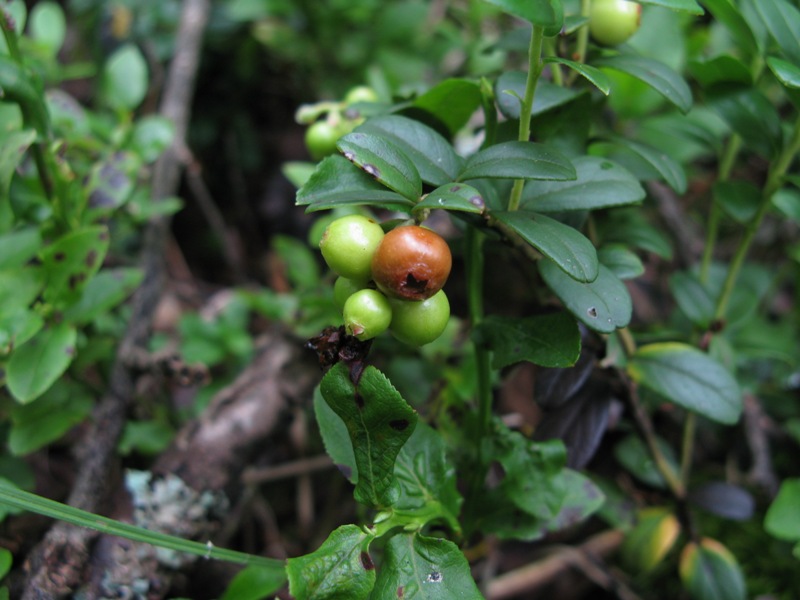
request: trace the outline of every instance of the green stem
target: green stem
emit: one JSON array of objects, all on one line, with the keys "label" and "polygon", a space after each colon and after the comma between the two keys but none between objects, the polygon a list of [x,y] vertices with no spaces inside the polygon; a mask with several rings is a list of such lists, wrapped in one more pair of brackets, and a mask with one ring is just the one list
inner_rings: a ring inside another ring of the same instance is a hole
[{"label": "green stem", "polygon": [[[542,63],[541,59],[544,35],[542,26],[533,25],[528,57],[529,61],[525,92],[520,109],[520,117],[518,141],[528,141],[530,137],[531,114],[534,100],[535,90],[542,68]],[[525,181],[524,179],[517,179],[514,184],[509,201],[508,210],[513,211],[518,209]]]},{"label": "green stem", "polygon": [[63,504],[22,490],[0,485],[0,503],[22,510],[32,512],[106,534],[122,537],[127,539],[198,556],[241,564],[257,566],[282,571],[285,567],[285,562],[216,547],[209,542],[205,543],[187,540],[118,521]]},{"label": "green stem", "polygon": [[495,103],[495,97],[491,82],[485,78],[481,78],[480,84],[482,108],[484,113],[484,141],[481,148],[487,148],[495,144],[496,134],[498,121]]},{"label": "green stem", "polygon": [[17,35],[12,23],[10,14],[6,10],[5,8],[0,8],[0,27],[2,30],[10,56],[16,62],[22,64],[22,56],[18,46]]},{"label": "green stem", "polygon": [[697,419],[696,414],[692,412],[688,412],[685,419],[681,453],[681,467],[680,478],[684,485],[687,486],[691,469],[693,455],[694,443]]},{"label": "green stem", "polygon": [[[560,65],[556,63],[551,63],[551,71],[553,83],[562,87],[564,86],[564,80]],[[557,57],[556,38],[547,38],[546,43],[548,56]]]},{"label": "green stem", "polygon": [[[583,63],[585,62],[588,47],[589,29],[588,22],[580,27],[577,33],[577,40],[575,56],[576,62]],[[580,13],[582,17],[589,17],[591,6],[591,0],[581,0]]]},{"label": "green stem", "polygon": [[714,317],[715,320],[721,320],[723,317],[748,251],[761,223],[769,208],[772,197],[778,190],[783,182],[783,178],[800,149],[800,117],[795,122],[791,137],[776,161],[771,166],[766,182],[762,191],[761,203],[755,216],[749,221],[742,239],[733,257],[720,295],[718,299]]},{"label": "green stem", "polygon": [[[717,203],[712,201],[709,217],[707,236],[706,243],[703,254],[700,271],[700,280],[704,283],[707,281],[712,260],[714,248],[718,237],[719,226],[721,219],[721,210]],[[729,140],[724,152],[721,158],[718,177],[718,181],[727,181],[730,177],[735,162],[742,145],[742,138],[737,134],[733,134]]]},{"label": "green stem", "polygon": [[[474,349],[476,366],[477,386],[478,416],[475,428],[476,455],[477,463],[471,475],[468,498],[472,501],[478,498],[482,488],[488,461],[484,454],[484,440],[490,435],[493,398],[492,399],[490,356],[488,349],[480,343],[474,343]],[[484,266],[483,247],[485,235],[475,227],[470,227],[466,233],[467,287],[467,299],[472,331],[480,324],[484,316],[483,286],[484,280]]]}]

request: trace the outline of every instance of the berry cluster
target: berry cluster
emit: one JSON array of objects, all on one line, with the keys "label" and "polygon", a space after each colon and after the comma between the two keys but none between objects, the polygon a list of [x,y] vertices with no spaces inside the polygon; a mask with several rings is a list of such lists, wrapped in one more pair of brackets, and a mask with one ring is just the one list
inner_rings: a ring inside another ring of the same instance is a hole
[{"label": "berry cluster", "polygon": [[450,313],[449,300],[442,289],[450,272],[452,259],[448,244],[434,231],[415,225],[401,225],[385,233],[378,223],[364,216],[351,215],[334,220],[326,229],[320,242],[320,249],[327,264],[338,276],[334,286],[334,300],[342,311],[347,333],[362,341],[371,339],[388,329],[396,338],[411,345],[420,346],[431,342],[440,336],[448,323]]}]

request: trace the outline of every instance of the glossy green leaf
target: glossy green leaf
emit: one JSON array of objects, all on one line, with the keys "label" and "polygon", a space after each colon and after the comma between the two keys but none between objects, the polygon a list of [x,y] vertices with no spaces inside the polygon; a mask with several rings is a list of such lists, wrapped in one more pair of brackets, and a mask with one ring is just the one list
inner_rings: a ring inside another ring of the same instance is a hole
[{"label": "glossy green leaf", "polygon": [[66,34],[66,20],[62,8],[54,2],[45,1],[36,3],[30,13],[28,23],[30,35],[39,47],[46,49],[49,56],[53,57],[57,55],[63,44]]},{"label": "glossy green leaf", "polygon": [[474,113],[480,106],[481,100],[480,85],[475,81],[464,79],[453,78],[444,80],[416,98],[413,103],[414,107],[424,110],[434,116],[446,126],[450,133],[454,135],[463,128]]},{"label": "glossy green leaf", "polygon": [[687,113],[692,107],[692,95],[689,86],[681,76],[662,62],[641,56],[620,54],[616,56],[602,58],[594,61],[593,66],[612,69],[626,73],[645,83],[659,93],[683,112]]},{"label": "glossy green leaf", "polygon": [[44,249],[39,255],[47,278],[44,296],[48,300],[55,303],[72,302],[78,298],[87,284],[102,265],[109,243],[109,234],[106,226],[93,226],[73,231],[58,239]]},{"label": "glossy green leaf", "polygon": [[42,243],[41,234],[38,227],[29,227],[0,235],[0,270],[9,269],[22,266],[35,256],[39,249]]},{"label": "glossy green leaf", "polygon": [[532,24],[542,27],[546,36],[554,36],[559,33],[563,25],[564,17],[562,4],[561,0],[485,0],[506,12],[527,21]]},{"label": "glossy green leaf", "polygon": [[739,223],[744,224],[750,221],[755,215],[759,208],[762,197],[761,190],[752,183],[745,181],[733,181],[728,180],[715,182],[713,189],[713,199],[723,210],[729,216]]},{"label": "glossy green leaf", "polygon": [[377,181],[411,201],[417,201],[422,192],[422,181],[414,164],[398,146],[382,137],[371,133],[353,132],[340,138],[337,145],[344,155],[346,159],[352,162],[366,173]]},{"label": "glossy green leaf", "polygon": [[4,101],[10,101],[18,104],[22,113],[25,128],[34,127],[40,135],[45,136],[49,135],[49,116],[42,91],[40,78],[35,72],[23,66],[9,56],[0,54],[0,89]]},{"label": "glossy green leaf", "polygon": [[[666,489],[666,482],[658,468],[649,449],[639,435],[631,434],[624,438],[614,446],[614,457],[623,467],[643,483],[659,489]],[[656,444],[667,463],[676,473],[678,469],[678,462],[672,447],[662,438],[656,437]]]},{"label": "glossy green leaf", "polygon": [[800,64],[800,9],[787,0],[758,0],[753,5],[766,26],[771,35],[788,59],[792,61],[795,65]]},{"label": "glossy green leaf", "polygon": [[575,168],[567,157],[546,145],[530,142],[509,141],[491,146],[471,156],[459,176],[458,181],[485,178],[539,179],[546,180],[570,180],[576,178]]},{"label": "glossy green leaf", "polygon": [[505,476],[498,489],[515,504],[514,505],[526,513],[541,519],[552,519],[560,512],[566,493],[564,481],[559,479],[558,475],[565,465],[566,453],[563,443],[558,439],[545,442],[535,442],[528,439],[519,432],[503,429],[495,442],[497,446],[494,459],[500,462],[505,472]]},{"label": "glossy green leaf", "polygon": [[400,598],[404,600],[482,600],[483,598],[472,577],[469,564],[460,549],[453,542],[439,537],[426,537],[417,532],[401,532],[392,536],[386,544],[384,558],[371,598],[373,600]]},{"label": "glossy green leaf", "polygon": [[658,507],[650,507],[638,512],[636,526],[627,533],[621,549],[621,557],[624,564],[635,573],[642,573],[651,571],[661,562],[674,545],[680,530],[680,526],[676,517],[669,509]]},{"label": "glossy green leaf", "polygon": [[701,0],[705,8],[711,13],[715,20],[723,24],[732,35],[736,43],[744,49],[751,55],[756,53],[758,49],[758,44],[755,36],[747,21],[743,16],[737,6],[729,0]]},{"label": "glossy green leaf", "polygon": [[29,403],[49,389],[64,372],[72,361],[76,352],[75,346],[77,335],[75,328],[66,322],[44,328],[22,345],[16,348],[6,366],[7,386],[12,395],[20,403]]},{"label": "glossy green leaf", "polygon": [[33,403],[14,406],[10,412],[12,425],[8,440],[9,449],[14,455],[24,456],[62,437],[66,432],[89,416],[94,405],[92,397],[83,389],[76,385],[60,384],[51,388]]},{"label": "glossy green leaf", "polygon": [[800,224],[800,191],[790,188],[783,188],[775,193],[771,200],[773,206],[784,216]]},{"label": "glossy green leaf", "polygon": [[376,507],[386,507],[391,505],[399,498],[399,487],[394,475],[395,460],[400,450],[412,433],[417,421],[417,415],[380,371],[370,365],[363,369],[355,385],[348,366],[340,362],[328,371],[321,383],[320,388],[324,399],[344,422],[351,438],[358,472],[358,480],[354,493],[355,498],[361,503]]},{"label": "glossy green leaf", "polygon": [[262,567],[264,566],[247,566],[232,579],[220,600],[260,600],[269,597],[282,588],[286,582],[287,576],[284,569]]},{"label": "glossy green leaf", "polygon": [[360,132],[383,136],[392,142],[411,160],[423,181],[432,185],[443,185],[454,180],[462,168],[463,160],[455,152],[449,142],[433,129],[417,121],[398,115],[382,115],[368,120],[356,130]]},{"label": "glossy green leaf", "polygon": [[758,152],[767,157],[772,156],[780,148],[782,134],[781,129],[781,120],[773,103],[760,90],[747,86],[734,86],[726,85],[713,88],[707,92],[709,106],[723,118],[735,132],[739,134],[745,141],[749,145]]},{"label": "glossy green leaf", "polygon": [[645,269],[641,259],[633,252],[625,246],[620,244],[608,244],[598,249],[598,258],[601,264],[605,266],[616,276],[621,279],[633,279],[643,274]]},{"label": "glossy green leaf", "polygon": [[561,64],[566,66],[575,71],[595,86],[600,91],[606,96],[611,92],[610,82],[607,76],[599,69],[590,65],[558,57],[547,57],[542,61],[546,64]]},{"label": "glossy green leaf", "polygon": [[598,264],[596,250],[589,240],[575,229],[545,215],[523,210],[524,211],[497,211],[492,213],[492,217],[501,224],[501,229],[505,228],[515,233],[549,259],[570,278],[583,282],[592,281],[598,276]]},{"label": "glossy green leaf", "polygon": [[541,212],[558,212],[578,210],[591,210],[640,202],[646,197],[646,192],[636,178],[624,168],[608,159],[592,156],[582,156],[572,161],[577,173],[577,179],[568,181],[543,181],[529,182],[524,189],[521,204],[524,208]]},{"label": "glossy green leaf", "polygon": [[626,138],[618,137],[613,138],[614,143],[633,153],[635,156],[644,161],[671,187],[680,194],[686,193],[687,185],[687,179],[684,169],[671,157],[655,148],[649,146]]},{"label": "glossy green leaf", "polygon": [[677,11],[686,12],[696,15],[700,15],[704,14],[703,8],[694,0],[636,0],[641,4],[659,6]]},{"label": "glossy green leaf", "polygon": [[23,344],[41,330],[44,325],[44,320],[38,313],[24,306],[4,306],[0,314],[0,353],[9,353],[13,348]]},{"label": "glossy green leaf", "polygon": [[717,541],[704,537],[699,543],[689,542],[681,554],[679,566],[680,577],[684,587],[693,600],[745,600],[747,596],[745,580],[740,567],[734,556],[727,548]]},{"label": "glossy green leaf", "polygon": [[767,64],[775,76],[782,84],[788,88],[796,89],[800,88],[800,67],[788,61],[775,57],[768,57]]},{"label": "glossy green leaf", "polygon": [[689,69],[692,75],[705,88],[721,83],[737,83],[745,85],[752,84],[753,77],[748,67],[736,57],[727,54],[711,58],[690,62]]},{"label": "glossy green leaf", "polygon": [[453,211],[476,213],[482,213],[485,209],[485,202],[483,197],[477,189],[471,186],[461,183],[449,183],[439,187],[426,195],[424,199],[416,205],[415,210],[424,209],[441,209]]},{"label": "glossy green leaf", "polygon": [[41,292],[44,282],[44,277],[41,268],[30,266],[0,271],[0,307],[9,312],[16,307],[27,309],[31,303]]},{"label": "glossy green leaf", "polygon": [[85,287],[78,302],[68,307],[64,312],[64,317],[67,321],[78,324],[88,323],[98,316],[106,313],[127,298],[141,283],[143,276],[142,270],[138,268],[118,268],[103,270],[91,279]]},{"label": "glossy green leaf", "polygon": [[698,327],[705,328],[709,326],[713,319],[716,306],[715,298],[706,286],[702,284],[694,273],[685,271],[677,271],[670,276],[669,287],[678,306],[691,322]]},{"label": "glossy green leaf", "polygon": [[11,552],[6,548],[2,548],[0,551],[0,579],[4,578],[10,570],[11,566],[13,562],[13,556]]},{"label": "glossy green leaf", "polygon": [[582,283],[570,277],[552,261],[544,259],[539,262],[539,271],[544,281],[575,317],[590,328],[601,333],[612,333],[616,328],[628,326],[632,313],[632,300],[625,285],[605,266],[599,265],[598,277],[590,283]]},{"label": "glossy green leaf", "polygon": [[131,111],[141,103],[145,96],[149,85],[147,64],[145,58],[135,45],[128,43],[118,48],[108,59],[103,69],[102,88],[104,97],[106,101],[112,108]]},{"label": "glossy green leaf", "polygon": [[556,478],[565,493],[560,509],[556,516],[546,522],[544,532],[557,532],[574,526],[583,521],[598,510],[603,504],[605,500],[604,494],[588,477],[572,469],[563,469]]},{"label": "glossy green leaf", "polygon": [[[521,111],[521,100],[524,96],[527,80],[527,73],[520,71],[506,71],[497,78],[494,87],[496,100],[499,108],[503,115],[510,119],[519,119]],[[551,83],[541,78],[537,83],[531,113],[533,115],[538,115],[568,103],[580,95],[578,91]]]},{"label": "glossy green leaf", "polygon": [[521,361],[528,361],[541,366],[550,367],[570,367],[576,362],[580,353],[581,341],[580,333],[576,322],[569,314],[562,312],[521,318],[490,315],[481,322],[473,333],[473,339],[476,343],[488,346],[492,353],[492,366],[497,370]]},{"label": "glossy green leaf", "polygon": [[0,231],[5,231],[12,225],[13,215],[8,194],[12,178],[17,168],[24,157],[26,151],[36,138],[36,131],[32,129],[21,130],[0,135]]},{"label": "glossy green leaf", "polygon": [[742,394],[737,382],[727,369],[707,354],[687,344],[666,342],[641,346],[629,360],[627,366],[628,373],[633,380],[673,402],[691,411],[718,422],[726,424],[733,424],[737,422],[742,410]]},{"label": "glossy green leaf", "polygon": [[137,120],[131,138],[131,148],[140,155],[143,160],[147,163],[155,161],[173,141],[175,129],[173,122],[165,117],[158,115],[147,115]]},{"label": "glossy green leaf", "polygon": [[576,471],[566,468],[552,475],[552,489],[559,490],[562,499],[555,515],[548,517],[539,517],[526,512],[517,507],[504,496],[494,493],[487,494],[482,503],[481,509],[480,524],[483,530],[502,539],[511,539],[529,541],[541,539],[550,533],[573,527],[598,510],[605,501],[604,493],[589,479]]},{"label": "glossy green leaf", "polygon": [[346,426],[342,420],[324,400],[318,386],[314,394],[313,402],[316,420],[325,449],[339,470],[351,483],[356,484],[358,480],[358,472],[352,443]]},{"label": "glossy green leaf", "polygon": [[125,161],[134,158],[128,153],[118,152],[107,159],[94,165],[87,176],[86,191],[88,195],[87,207],[92,217],[106,216],[126,203],[135,189],[135,183],[126,171],[128,166]]},{"label": "glossy green leaf", "polygon": [[307,600],[327,600],[340,599],[364,600],[368,598],[376,580],[375,566],[368,552],[369,547],[375,536],[354,525],[345,525],[334,530],[320,547],[310,554],[288,559],[286,570],[289,581],[289,591],[292,597]]},{"label": "glossy green leaf", "polygon": [[800,478],[789,478],[782,482],[778,493],[767,511],[764,520],[764,528],[771,535],[779,539],[789,541],[800,541],[800,521],[797,510],[800,505]]},{"label": "glossy green leaf", "polygon": [[671,243],[663,231],[649,223],[640,210],[622,208],[612,211],[605,215],[604,219],[598,221],[597,227],[603,244],[614,243],[619,243],[651,252],[665,259],[670,259],[672,255]]},{"label": "glossy green leaf", "polygon": [[296,204],[309,207],[307,211],[322,210],[347,205],[369,204],[409,212],[414,205],[412,201],[395,192],[388,190],[363,171],[356,167],[343,157],[337,155],[329,157],[321,161],[314,172],[296,194]]},{"label": "glossy green leaf", "polygon": [[444,440],[438,432],[421,421],[398,455],[395,465],[395,474],[400,486],[400,496],[394,508],[398,510],[411,510],[416,509],[429,512],[435,518],[441,518],[456,534],[461,532],[458,518],[463,500],[456,487],[456,475],[454,465],[448,457]]}]

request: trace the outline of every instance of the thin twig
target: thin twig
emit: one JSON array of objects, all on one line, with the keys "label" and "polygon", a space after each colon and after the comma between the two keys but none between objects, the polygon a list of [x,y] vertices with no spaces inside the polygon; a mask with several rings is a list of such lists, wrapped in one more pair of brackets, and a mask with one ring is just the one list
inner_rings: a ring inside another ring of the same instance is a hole
[{"label": "thin twig", "polygon": [[[145,232],[142,261],[145,277],[133,298],[131,317],[112,369],[108,392],[97,407],[73,488],[68,499],[68,504],[90,512],[104,512],[110,491],[111,475],[117,466],[116,447],[124,425],[128,406],[134,395],[134,379],[126,364],[125,357],[134,350],[145,346],[149,335],[151,319],[161,295],[165,273],[163,258],[168,232],[169,218],[160,217],[150,222]],[[23,600],[57,598],[72,592],[81,580],[88,557],[88,545],[97,534],[92,531],[57,522],[31,554],[28,563],[28,575]],[[189,108],[200,48],[200,42],[209,10],[208,0],[184,0],[176,54],[170,69],[162,106],[162,114],[174,122],[177,140],[183,140],[187,129]],[[156,164],[152,189],[155,200],[171,196],[177,188],[180,171],[178,156],[174,148],[167,151]]]},{"label": "thin twig", "polygon": [[331,468],[335,465],[328,455],[317,455],[317,456],[305,458],[275,466],[260,468],[250,468],[244,471],[242,478],[243,483],[252,485],[272,482],[284,479],[293,478],[319,471]]},{"label": "thin twig", "polygon": [[544,559],[498,576],[487,585],[486,594],[488,600],[502,600],[524,593],[528,593],[552,581],[570,568],[585,566],[585,561],[606,557],[616,551],[624,539],[624,533],[618,530],[609,530],[594,536],[576,548],[570,547],[563,547]]}]

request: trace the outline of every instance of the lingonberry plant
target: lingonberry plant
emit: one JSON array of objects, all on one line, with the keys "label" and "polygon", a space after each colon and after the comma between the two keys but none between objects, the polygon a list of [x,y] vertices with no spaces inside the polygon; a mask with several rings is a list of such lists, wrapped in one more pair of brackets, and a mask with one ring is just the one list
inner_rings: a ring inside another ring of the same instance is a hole
[{"label": "lingonberry plant", "polygon": [[[745,582],[736,556],[695,518],[696,506],[729,518],[748,518],[753,499],[742,487],[691,473],[699,428],[722,433],[742,417],[743,389],[755,394],[760,386],[741,338],[744,319],[766,300],[767,276],[744,261],[762,222],[771,210],[789,215],[793,166],[800,144],[796,111],[799,49],[800,13],[790,1],[668,0],[633,2],[610,0],[488,0],[521,23],[508,46],[526,50],[525,69],[504,71],[492,80],[448,79],[419,96],[376,107],[356,129],[337,140],[338,153],[319,163],[297,193],[297,203],[309,211],[346,210],[401,223],[381,239],[371,261],[371,283],[336,281],[338,303],[343,302],[347,332],[357,336],[375,325],[351,324],[366,297],[389,295],[395,335],[417,345],[429,342],[445,329],[450,307],[441,289],[452,264],[436,259],[420,274],[395,257],[420,242],[456,249],[465,302],[464,323],[474,366],[474,397],[446,401],[445,406],[412,408],[370,360],[371,346],[333,358],[322,380],[318,413],[327,450],[353,483],[355,499],[369,509],[367,523],[339,527],[316,552],[288,560],[289,591],[297,598],[481,598],[462,550],[485,538],[533,540],[579,523],[598,511],[627,532],[622,558],[632,572],[643,574],[664,563],[674,547],[681,546],[678,572],[686,592],[694,598],[745,598]],[[704,253],[672,276],[668,285],[676,306],[674,323],[653,330],[634,319],[631,281],[645,271],[637,250],[670,258],[670,241],[647,221],[653,201],[670,202],[687,191],[686,165],[718,160],[709,212],[700,218],[707,228]],[[610,517],[619,494],[612,483],[581,473],[599,445],[617,398],[624,400],[631,432],[614,447],[617,459],[643,484],[658,490],[656,504],[622,519]],[[679,20],[709,13],[728,46],[712,43],[689,64],[692,86],[673,65],[658,59],[657,24],[639,45],[610,47],[635,42],[643,4],[652,4],[682,42]],[[522,362],[537,364],[536,402],[546,414],[531,437],[494,416],[496,372]],[[486,311],[503,306],[496,279],[511,260],[527,260],[527,309],[515,315]],[[743,228],[730,262],[714,262],[722,224]],[[760,185],[735,181],[737,161],[749,158],[765,165]],[[425,226],[434,210],[451,218],[447,242]],[[655,426],[665,420],[684,429],[676,451]],[[778,114],[791,115],[795,124],[784,126]]]}]

